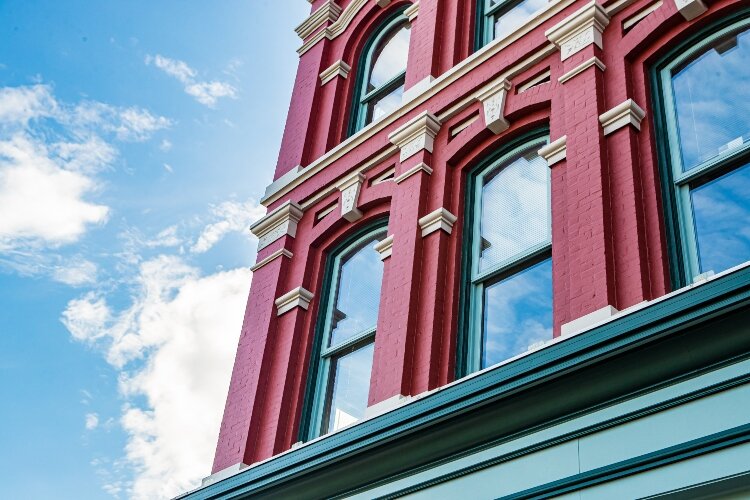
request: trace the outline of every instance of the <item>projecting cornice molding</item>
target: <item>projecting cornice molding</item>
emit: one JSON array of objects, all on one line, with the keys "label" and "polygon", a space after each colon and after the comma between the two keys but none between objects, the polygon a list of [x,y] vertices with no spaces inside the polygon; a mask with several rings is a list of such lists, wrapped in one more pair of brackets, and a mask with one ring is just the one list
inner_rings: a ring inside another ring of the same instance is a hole
[{"label": "projecting cornice molding", "polygon": [[296,237],[297,224],[301,218],[304,212],[299,205],[291,201],[287,201],[282,205],[268,214],[251,226],[250,230],[252,234],[259,238],[258,247],[259,251],[282,237],[287,235],[292,237]]},{"label": "projecting cornice molding", "polygon": [[548,166],[552,166],[557,163],[565,159],[567,154],[566,144],[567,140],[567,136],[563,136],[538,150],[538,154],[547,161]]},{"label": "projecting cornice molding", "polygon": [[410,177],[420,172],[424,172],[428,175],[431,175],[434,170],[423,162],[420,163],[410,168],[401,174],[395,177],[393,180],[396,184],[400,184]]},{"label": "projecting cornice molding", "polygon": [[358,200],[362,185],[365,179],[363,174],[358,172],[353,175],[348,177],[339,183],[337,186],[341,193],[341,214],[343,218],[350,222],[354,222],[362,217],[362,212],[357,209]]},{"label": "projecting cornice molding", "polygon": [[342,8],[333,0],[327,0],[294,30],[303,41],[327,23],[334,23],[339,17],[342,12]]},{"label": "projecting cornice molding", "polygon": [[332,40],[342,34],[347,28],[359,11],[367,5],[373,0],[352,0],[343,10],[335,21],[329,26],[317,32],[299,48],[297,52],[301,56],[319,42],[325,38]]},{"label": "projecting cornice molding", "polygon": [[408,18],[409,22],[415,21],[414,20],[418,16],[419,10],[419,1],[418,1],[414,3],[409,7],[404,10],[404,15]]},{"label": "projecting cornice molding", "polygon": [[640,106],[631,99],[629,99],[600,115],[599,119],[603,128],[604,135],[608,135],[630,124],[640,131],[640,125],[646,113]]},{"label": "projecting cornice molding", "polygon": [[440,208],[419,219],[418,223],[424,237],[434,232],[441,230],[445,231],[447,234],[451,234],[453,226],[457,220],[457,217],[444,208]]},{"label": "projecting cornice molding", "polygon": [[707,11],[707,7],[702,0],[673,0],[678,10],[687,21],[690,21],[698,17]]},{"label": "projecting cornice molding", "polygon": [[332,65],[320,73],[321,85],[324,85],[338,76],[340,76],[345,79],[347,78],[349,73],[351,69],[350,65],[342,60],[338,60]]},{"label": "projecting cornice molding", "polygon": [[314,294],[302,287],[298,287],[283,295],[275,300],[275,304],[277,308],[277,315],[280,316],[287,312],[288,312],[297,307],[300,307],[306,310],[309,308],[310,303],[314,297]]},{"label": "projecting cornice molding", "polygon": [[544,33],[547,37],[561,52],[561,59],[565,60],[593,43],[603,49],[602,33],[609,23],[609,17],[606,11],[596,1],[592,1],[558,24]]},{"label": "projecting cornice molding", "polygon": [[280,257],[285,257],[289,259],[293,258],[293,253],[286,249],[282,248],[272,253],[265,258],[258,262],[253,266],[249,269],[253,272],[257,271],[266,265]]},{"label": "projecting cornice molding", "polygon": [[400,148],[400,161],[404,161],[420,151],[425,150],[431,153],[433,152],[434,140],[441,127],[441,122],[430,111],[425,111],[392,133],[388,137],[390,142]]},{"label": "projecting cornice molding", "polygon": [[602,71],[606,71],[606,67],[600,59],[596,57],[592,57],[561,76],[557,79],[560,83],[564,83],[568,81],[577,75],[581,73],[590,67],[595,66]]},{"label": "projecting cornice molding", "polygon": [[390,235],[384,239],[376,244],[372,247],[380,254],[380,259],[384,260],[392,255],[392,250],[394,239],[394,235]]},{"label": "projecting cornice molding", "polygon": [[476,96],[476,99],[482,103],[486,127],[491,130],[494,134],[498,134],[508,129],[510,125],[508,121],[504,116],[504,109],[508,91],[511,87],[511,82],[506,79],[502,80],[491,86]]}]

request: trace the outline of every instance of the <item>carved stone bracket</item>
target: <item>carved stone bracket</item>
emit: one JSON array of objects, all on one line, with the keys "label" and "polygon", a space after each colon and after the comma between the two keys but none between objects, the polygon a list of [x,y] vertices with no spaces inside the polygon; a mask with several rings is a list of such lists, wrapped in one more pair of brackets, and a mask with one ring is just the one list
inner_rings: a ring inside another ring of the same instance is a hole
[{"label": "carved stone bracket", "polygon": [[596,1],[592,1],[558,24],[545,32],[546,37],[561,50],[561,60],[565,60],[593,43],[603,49],[602,34],[609,22],[609,17],[604,9]]},{"label": "carved stone bracket", "polygon": [[341,214],[343,218],[350,222],[354,222],[362,217],[362,212],[357,209],[358,200],[362,185],[365,179],[364,175],[360,173],[356,173],[340,182],[337,186],[341,193]]},{"label": "carved stone bracket", "polygon": [[608,135],[630,124],[640,131],[640,126],[642,121],[645,116],[645,111],[636,103],[631,99],[629,99],[600,115],[599,119],[603,129],[604,135]]},{"label": "carved stone bracket", "polygon": [[688,22],[698,17],[707,11],[707,7],[702,0],[673,0],[678,10]]},{"label": "carved stone bracket", "polygon": [[508,129],[510,124],[504,116],[504,109],[508,91],[511,87],[511,82],[506,79],[503,79],[480,93],[475,98],[482,103],[483,107],[486,127],[496,134],[498,134]]},{"label": "carved stone bracket", "polygon": [[457,217],[444,208],[440,208],[419,219],[418,223],[422,231],[422,236],[424,237],[434,232],[441,230],[445,231],[448,235],[452,233],[452,228],[456,221]]},{"label": "carved stone bracket", "polygon": [[279,316],[297,307],[300,307],[306,310],[309,308],[310,303],[314,297],[313,293],[300,286],[288,292],[275,300],[275,304],[277,308],[277,315]]},{"label": "carved stone bracket", "polygon": [[297,224],[301,218],[304,212],[300,206],[290,200],[266,215],[250,227],[251,233],[259,238],[258,246],[258,250],[260,250],[282,237],[287,235],[292,237],[296,237]]},{"label": "carved stone bracket", "polygon": [[441,123],[436,116],[428,111],[424,111],[416,117],[389,135],[389,141],[400,148],[400,160],[402,162],[420,151],[425,150],[432,153],[434,145],[434,139],[441,127]]},{"label": "carved stone bracket", "polygon": [[538,154],[545,159],[550,167],[555,164],[565,159],[567,153],[566,146],[567,136],[563,136],[538,150]]},{"label": "carved stone bracket", "polygon": [[380,259],[384,260],[392,255],[392,250],[394,239],[394,235],[390,235],[384,239],[376,244],[373,248],[380,254]]}]

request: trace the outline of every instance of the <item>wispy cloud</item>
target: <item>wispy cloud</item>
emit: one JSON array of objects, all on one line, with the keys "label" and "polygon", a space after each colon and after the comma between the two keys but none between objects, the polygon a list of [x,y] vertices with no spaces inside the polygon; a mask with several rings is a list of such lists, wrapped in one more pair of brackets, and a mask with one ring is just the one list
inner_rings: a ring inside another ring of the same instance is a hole
[{"label": "wispy cloud", "polygon": [[251,224],[264,215],[266,211],[265,207],[259,204],[254,200],[249,200],[245,202],[227,201],[211,208],[211,213],[214,218],[218,220],[209,224],[205,227],[196,241],[189,250],[195,253],[204,253],[209,250],[225,236],[232,232],[237,232],[248,231]]},{"label": "wispy cloud", "polygon": [[96,264],[90,261],[83,259],[77,259],[54,268],[52,276],[55,281],[76,287],[86,285],[91,285],[96,283],[97,278],[98,268]]},{"label": "wispy cloud", "polygon": [[238,93],[236,88],[231,84],[217,80],[205,81],[198,79],[198,73],[185,62],[180,60],[170,58],[157,54],[155,55],[147,55],[145,58],[145,65],[153,65],[168,75],[173,77],[183,84],[184,91],[198,102],[211,108],[215,107],[219,99],[226,98],[236,99]]},{"label": "wispy cloud", "polygon": [[93,430],[97,428],[99,424],[99,417],[97,413],[89,413],[85,415],[85,428],[88,430]]}]

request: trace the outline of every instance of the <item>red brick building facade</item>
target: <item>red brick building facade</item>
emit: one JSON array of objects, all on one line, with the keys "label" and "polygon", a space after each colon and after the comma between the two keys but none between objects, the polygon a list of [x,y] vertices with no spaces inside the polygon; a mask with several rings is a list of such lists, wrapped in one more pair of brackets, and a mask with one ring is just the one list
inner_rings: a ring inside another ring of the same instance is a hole
[{"label": "red brick building facade", "polygon": [[[551,261],[551,309],[546,342],[511,352],[497,366],[515,366],[531,355],[584,338],[579,332],[621,321],[670,301],[670,292],[695,289],[694,279],[718,283],[708,270],[726,279],[726,268],[690,267],[679,218],[664,164],[669,162],[668,112],[661,108],[660,71],[715,33],[729,30],[741,52],[750,14],[745,0],[551,0],[527,13],[515,3],[474,0],[312,0],[311,15],[297,30],[301,38],[300,61],[275,175],[263,200],[269,214],[252,228],[261,241],[212,472],[235,471],[314,441],[319,447],[333,436],[310,430],[313,401],[324,397],[314,382],[328,298],[331,260],[338,249],[370,227],[381,227],[375,246],[383,265],[373,346],[365,423],[398,408],[406,408],[450,383],[452,389],[479,379],[475,371],[493,372],[493,362],[467,362],[476,325],[471,319],[471,247],[478,245],[471,226],[475,176],[494,159],[524,145],[529,165],[543,160],[549,180],[549,239],[542,235],[533,262]],[[399,25],[408,44],[405,74],[391,78],[390,105],[368,104],[367,96],[381,91],[372,80],[377,57],[389,50],[377,37]],[[740,159],[749,142],[734,142]],[[486,294],[477,307],[488,307]],[[496,3],[506,7],[493,14]]]}]

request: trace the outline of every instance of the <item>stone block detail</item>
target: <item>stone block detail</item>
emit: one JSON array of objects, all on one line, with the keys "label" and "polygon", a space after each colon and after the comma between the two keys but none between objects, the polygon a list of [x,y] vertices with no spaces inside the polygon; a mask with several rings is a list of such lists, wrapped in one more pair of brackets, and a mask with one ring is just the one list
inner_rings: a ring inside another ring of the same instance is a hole
[{"label": "stone block detail", "polygon": [[250,231],[259,239],[258,246],[259,251],[282,237],[287,235],[292,237],[296,237],[297,224],[304,213],[301,207],[292,201],[288,201],[268,214],[251,226]]},{"label": "stone block detail", "polygon": [[364,175],[360,173],[356,173],[342,181],[337,186],[341,193],[341,214],[343,218],[350,222],[354,222],[362,217],[362,212],[357,209],[358,200],[362,185],[365,179]]},{"label": "stone block detail", "polygon": [[440,208],[419,219],[418,223],[422,231],[422,236],[424,237],[434,232],[441,230],[445,231],[448,235],[452,233],[452,228],[456,221],[457,217],[444,208]]},{"label": "stone block detail", "polygon": [[545,32],[546,37],[561,50],[561,59],[565,60],[593,43],[603,49],[602,32],[609,23],[609,17],[604,9],[596,1],[592,1],[558,24]]},{"label": "stone block detail", "polygon": [[639,131],[642,120],[645,116],[645,111],[631,99],[629,99],[600,115],[599,119],[604,130],[604,134],[608,135],[623,127],[630,125],[634,126]]},{"label": "stone block detail", "polygon": [[277,308],[277,315],[280,316],[287,312],[288,312],[297,307],[300,307],[306,310],[308,309],[310,303],[314,297],[313,293],[301,287],[297,287],[283,295],[275,300],[275,304]]},{"label": "stone block detail", "polygon": [[486,127],[496,134],[500,133],[507,129],[510,125],[504,115],[504,109],[508,91],[511,87],[511,83],[506,78],[484,90],[476,96],[476,99],[482,103]]},{"label": "stone block detail", "polygon": [[389,135],[389,141],[400,148],[400,161],[404,161],[420,151],[425,150],[432,153],[434,145],[434,139],[441,128],[441,123],[436,116],[428,111],[424,111],[416,117]]}]

